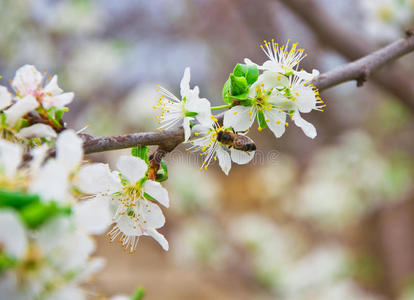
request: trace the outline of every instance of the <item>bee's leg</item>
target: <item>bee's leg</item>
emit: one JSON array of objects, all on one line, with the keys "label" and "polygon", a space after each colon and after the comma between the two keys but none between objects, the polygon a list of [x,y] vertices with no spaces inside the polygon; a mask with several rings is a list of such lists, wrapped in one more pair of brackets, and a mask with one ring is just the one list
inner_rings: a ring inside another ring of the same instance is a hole
[{"label": "bee's leg", "polygon": [[[237,134],[244,134],[248,133],[249,130],[247,129],[243,131],[238,131]],[[236,133],[236,132],[235,131],[235,133]]]}]

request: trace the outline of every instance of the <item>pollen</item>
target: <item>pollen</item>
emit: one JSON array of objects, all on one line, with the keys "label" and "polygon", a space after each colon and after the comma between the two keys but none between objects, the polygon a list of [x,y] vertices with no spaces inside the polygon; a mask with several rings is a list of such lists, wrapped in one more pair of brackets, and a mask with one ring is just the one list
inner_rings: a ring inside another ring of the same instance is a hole
[{"label": "pollen", "polygon": [[194,133],[195,136],[199,136],[199,133],[197,132]]},{"label": "pollen", "polygon": [[236,111],[232,114],[236,115],[237,113],[237,111]]},{"label": "pollen", "polygon": [[282,122],[279,120],[277,120],[276,123],[279,124]]},{"label": "pollen", "polygon": [[252,111],[250,111],[248,112],[250,116],[252,115]]},{"label": "pollen", "polygon": [[260,127],[258,127],[258,131],[261,132],[262,130],[262,128]]}]

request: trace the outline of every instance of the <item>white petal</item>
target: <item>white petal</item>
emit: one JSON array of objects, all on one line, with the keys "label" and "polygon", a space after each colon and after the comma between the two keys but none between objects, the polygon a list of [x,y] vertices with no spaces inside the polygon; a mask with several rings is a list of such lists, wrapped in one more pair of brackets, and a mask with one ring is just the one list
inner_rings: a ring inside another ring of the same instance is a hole
[{"label": "white petal", "polygon": [[72,92],[67,92],[69,93],[65,93],[55,96],[53,96],[53,106],[57,107],[58,108],[63,108],[67,105],[71,103],[74,97],[74,93]]},{"label": "white petal", "polygon": [[7,119],[6,119],[8,124],[13,126],[19,119],[29,112],[35,109],[39,106],[39,104],[33,96],[29,95],[28,95],[23,98],[19,100],[4,112],[6,115]]},{"label": "white petal", "polygon": [[83,290],[79,287],[75,285],[64,285],[64,286],[55,290],[44,299],[51,300],[73,300],[71,299],[85,300],[87,299],[85,294]]},{"label": "white petal", "polygon": [[118,174],[114,172],[111,172],[108,165],[100,163],[94,164],[88,164],[81,167],[75,178],[75,183],[82,192],[90,194],[105,193],[111,194],[120,190],[121,190],[122,186]]},{"label": "white petal", "polygon": [[141,199],[139,205],[140,205],[138,211],[141,215],[141,217],[139,218],[141,226],[146,230],[149,229],[156,229],[162,227],[165,223],[165,218],[161,209],[158,205],[150,201],[143,199]]},{"label": "white petal", "polygon": [[263,64],[262,69],[267,70],[274,73],[285,73],[285,72],[281,64],[275,61],[269,60],[268,60]]},{"label": "white petal", "polygon": [[180,84],[180,92],[182,97],[186,96],[190,90],[190,85],[189,87],[190,79],[190,68],[188,67],[186,67],[181,81]]},{"label": "white petal", "polygon": [[54,95],[58,95],[62,93],[64,91],[58,86],[57,82],[58,78],[57,75],[54,75],[52,78],[44,88],[43,92],[48,93],[54,96]]},{"label": "white petal", "polygon": [[163,249],[163,250],[167,251],[169,250],[169,246],[168,242],[163,235],[158,232],[157,230],[154,229],[148,230],[144,234],[152,237],[160,244]]},{"label": "white petal", "polygon": [[27,249],[27,240],[26,236],[25,229],[18,215],[13,211],[6,210],[2,210],[0,213],[0,228],[3,228],[0,231],[0,244],[7,255],[17,258],[21,258],[25,253]]},{"label": "white petal", "polygon": [[251,59],[245,58],[244,60],[245,64],[249,66],[253,65],[258,67],[258,65],[250,60]]},{"label": "white petal", "polygon": [[78,166],[81,162],[83,158],[83,142],[81,138],[71,129],[67,129],[59,134],[56,143],[56,147],[57,151],[56,160],[62,165],[67,168],[68,171],[71,171]]},{"label": "white petal", "polygon": [[312,124],[305,120],[301,117],[299,112],[297,111],[295,111],[293,117],[292,115],[292,120],[294,120],[295,124],[302,129],[305,134],[306,135],[312,139],[316,137],[317,133],[315,128]]},{"label": "white petal", "polygon": [[109,299],[112,300],[131,300],[131,297],[130,296],[122,295],[117,295],[113,296]]},{"label": "white petal", "polygon": [[231,159],[229,153],[220,146],[218,146],[216,150],[216,152],[219,162],[219,164],[221,168],[227,176],[231,168]]},{"label": "white petal", "polygon": [[118,219],[116,223],[116,227],[123,233],[128,236],[138,236],[143,235],[143,233],[140,228],[137,224],[133,219],[126,215],[121,215]]},{"label": "white petal", "polygon": [[183,141],[187,142],[191,135],[190,120],[194,119],[190,117],[185,117],[183,120],[183,125],[185,140]]},{"label": "white petal", "polygon": [[257,82],[259,82],[264,85],[264,89],[268,90],[274,88],[288,87],[290,84],[289,79],[285,76],[280,74],[280,73],[268,71],[265,71],[264,73],[260,75]]},{"label": "white petal", "polygon": [[30,153],[32,155],[32,159],[30,162],[30,171],[34,174],[38,171],[45,159],[47,155],[49,148],[47,144],[46,144],[41,145],[41,146],[33,148]]},{"label": "white petal", "polygon": [[91,234],[101,234],[107,230],[112,223],[112,214],[109,207],[108,199],[105,197],[95,197],[95,198],[77,203],[74,207],[74,215],[77,225],[84,229]]},{"label": "white petal", "polygon": [[251,151],[249,152],[237,150],[233,148],[230,149],[231,157],[232,161],[238,164],[246,164],[250,162],[253,158],[255,153],[255,151]]},{"label": "white petal", "polygon": [[34,125],[21,129],[16,135],[17,137],[24,138],[42,137],[49,138],[54,138],[58,136],[51,126],[44,124],[34,124]]},{"label": "white petal", "polygon": [[186,110],[197,113],[196,119],[197,119],[199,123],[208,126],[211,124],[211,109],[210,102],[208,99],[204,98],[197,98],[196,100],[192,100],[191,97],[186,103]]},{"label": "white petal", "polygon": [[226,128],[232,127],[236,131],[242,131],[246,130],[250,128],[254,120],[254,114],[253,107],[238,105],[225,112],[224,116],[223,127]]},{"label": "white petal", "polygon": [[129,182],[134,183],[138,181],[144,177],[146,172],[148,168],[147,164],[141,159],[137,157],[129,156],[121,156],[118,161],[117,163],[117,167],[121,174],[126,177],[129,181]]},{"label": "white petal", "polygon": [[305,81],[310,81],[319,76],[320,72],[318,70],[314,69],[313,69],[312,73],[308,73],[308,72],[304,70],[298,71],[294,71],[294,74],[302,80]]},{"label": "white petal", "polygon": [[0,86],[0,110],[1,110],[5,108],[11,104],[11,95],[7,88],[3,86]]},{"label": "white petal", "polygon": [[277,138],[281,137],[284,134],[285,130],[286,117],[286,113],[282,111],[279,112],[277,109],[273,109],[270,111],[265,111],[264,114],[267,121],[268,119],[267,125]]},{"label": "white petal", "polygon": [[42,74],[32,65],[25,65],[18,69],[14,78],[12,82],[12,86],[19,95],[19,96],[23,97],[29,94],[37,89],[40,85],[43,79]]},{"label": "white petal", "polygon": [[12,143],[8,141],[0,139],[0,171],[4,171],[7,176],[12,176],[16,173],[17,169],[21,162],[22,158],[23,150],[20,145]]},{"label": "white petal", "polygon": [[307,113],[313,110],[316,106],[316,96],[314,90],[309,86],[304,86],[302,83],[299,87],[294,90],[294,92],[298,94],[296,99],[296,103],[300,112]]},{"label": "white petal", "polygon": [[37,194],[45,201],[55,201],[63,204],[67,204],[70,199],[68,192],[68,174],[66,169],[62,165],[58,163],[54,160],[49,160],[37,173],[30,186],[29,191]]},{"label": "white petal", "polygon": [[166,207],[169,207],[169,200],[168,193],[166,189],[162,187],[160,183],[155,181],[149,180],[147,180],[144,186],[144,191],[156,200],[161,204]]}]

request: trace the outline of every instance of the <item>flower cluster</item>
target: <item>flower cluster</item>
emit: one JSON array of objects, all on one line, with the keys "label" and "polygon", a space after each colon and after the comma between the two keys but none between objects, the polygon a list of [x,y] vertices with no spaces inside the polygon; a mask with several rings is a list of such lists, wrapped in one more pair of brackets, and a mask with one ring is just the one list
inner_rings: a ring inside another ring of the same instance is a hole
[{"label": "flower cluster", "polygon": [[0,85],[0,96],[1,128],[3,137],[8,139],[19,138],[29,138],[36,137],[55,138],[57,134],[63,127],[62,118],[65,111],[67,111],[66,105],[70,104],[74,97],[74,93],[64,93],[57,83],[58,78],[56,75],[51,78],[47,78],[47,83],[43,86],[45,80],[43,75],[33,65],[26,65],[17,70],[15,77],[11,82],[15,95],[11,94],[6,87]]},{"label": "flower cluster", "polygon": [[[232,161],[239,164],[246,164],[253,159],[256,148],[255,143],[245,136],[257,118],[259,132],[268,127],[278,139],[284,134],[289,118],[310,138],[315,138],[317,134],[315,127],[310,123],[301,117],[301,113],[308,113],[314,110],[322,111],[325,106],[316,87],[311,83],[312,79],[320,74],[316,69],[310,73],[299,69],[299,64],[306,55],[303,49],[299,49],[297,44],[289,45],[289,41],[284,45],[279,45],[273,40],[269,42],[265,41],[261,47],[268,59],[262,65],[258,65],[246,58],[244,64],[237,64],[223,88],[223,99],[227,105],[212,107],[206,98],[199,98],[199,90],[197,86],[193,89],[189,88],[190,72],[187,67],[181,82],[181,100],[176,97],[164,88],[158,87],[161,94],[158,105],[154,105],[154,109],[161,109],[161,115],[157,118],[161,125],[160,129],[166,129],[178,126],[183,126],[185,134],[185,142],[189,142],[191,146],[188,150],[200,151],[204,159],[201,169],[206,169],[210,162],[218,159],[220,166],[227,176],[231,166]],[[228,109],[224,114],[224,119],[219,121],[216,117],[211,115],[211,110]]]}]

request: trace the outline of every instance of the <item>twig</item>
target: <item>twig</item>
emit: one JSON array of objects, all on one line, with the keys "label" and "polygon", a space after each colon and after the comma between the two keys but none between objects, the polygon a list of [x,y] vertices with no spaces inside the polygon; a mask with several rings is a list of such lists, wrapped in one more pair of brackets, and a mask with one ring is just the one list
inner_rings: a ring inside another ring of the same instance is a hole
[{"label": "twig", "polygon": [[[321,42],[335,50],[346,58],[352,61],[368,55],[374,51],[375,47],[362,37],[357,34],[346,29],[330,15],[327,12],[316,0],[279,0],[296,14],[310,27],[317,36]],[[410,109],[414,110],[414,86],[409,74],[399,66],[390,66],[386,71],[377,73],[373,78],[373,82],[383,89],[396,97],[403,103],[407,105]],[[413,31],[407,31],[407,36],[413,36]],[[412,41],[412,37],[408,37],[408,41]],[[360,85],[364,78],[361,76]]]},{"label": "twig", "polygon": [[410,52],[414,51],[414,34],[407,34],[407,37],[399,40],[381,49],[376,51],[369,55],[350,63],[321,75],[314,80],[314,84],[320,89],[326,89],[344,82],[352,80],[356,80],[358,86],[362,86],[371,74],[386,64]]}]

